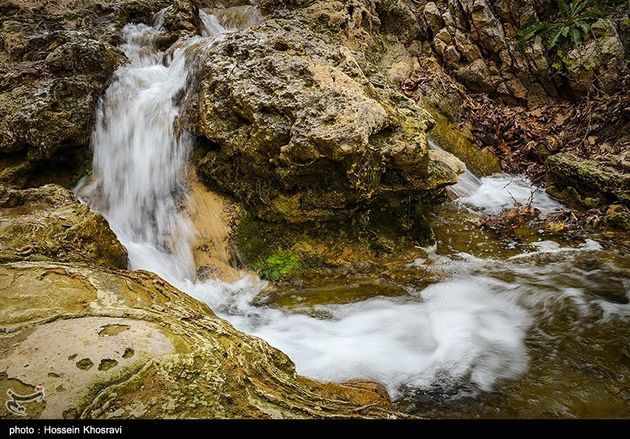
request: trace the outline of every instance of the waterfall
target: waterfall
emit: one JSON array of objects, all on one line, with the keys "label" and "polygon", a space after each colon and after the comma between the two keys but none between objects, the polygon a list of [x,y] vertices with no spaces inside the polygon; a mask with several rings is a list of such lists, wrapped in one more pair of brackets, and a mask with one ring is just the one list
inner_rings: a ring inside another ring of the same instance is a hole
[{"label": "waterfall", "polygon": [[[482,390],[491,390],[498,380],[516,377],[527,369],[527,357],[524,340],[532,321],[531,313],[519,301],[519,297],[530,295],[532,288],[526,284],[509,283],[478,274],[476,261],[464,260],[455,271],[453,261],[446,261],[443,271],[463,272],[463,278],[446,280],[399,298],[378,297],[347,305],[327,305],[320,307],[330,319],[254,305],[254,300],[263,283],[250,277],[229,285],[216,280],[197,282],[191,246],[195,233],[194,227],[182,208],[187,189],[187,170],[191,147],[190,135],[175,128],[189,75],[186,49],[201,37],[179,42],[175,50],[164,53],[155,47],[161,24],[161,13],[155,26],[129,25],[124,28],[125,43],[122,47],[130,62],[118,69],[98,109],[96,127],[92,140],[94,151],[93,174],[75,190],[91,207],[104,215],[128,251],[130,268],[152,270],[183,291],[209,304],[215,312],[227,319],[240,329],[261,337],[286,353],[295,361],[299,373],[326,380],[372,379],[386,384],[394,396],[404,387],[428,387],[439,381],[465,381]],[[484,196],[474,198],[484,186],[484,181],[466,173],[455,191],[469,200],[468,204],[481,206]],[[201,12],[206,38],[215,38],[223,29],[216,17]],[[498,194],[502,183],[497,183],[489,193]]]},{"label": "waterfall", "polygon": [[[187,133],[175,131],[174,124],[179,112],[179,100],[189,77],[186,61],[186,49],[195,39],[190,39],[168,55],[157,49],[155,43],[161,27],[163,13],[159,13],[154,27],[142,24],[128,25],[123,29],[124,42],[122,49],[130,62],[116,71],[114,79],[98,108],[96,127],[92,139],[94,153],[92,177],[90,183],[82,183],[76,192],[95,209],[105,216],[122,243],[128,249],[131,268],[151,270],[168,279],[194,279],[195,267],[191,246],[194,235],[194,228],[187,216],[182,212],[180,204],[186,192],[186,180],[188,161],[191,150],[191,142]],[[204,31],[208,36],[219,34],[222,29],[218,22]]]}]

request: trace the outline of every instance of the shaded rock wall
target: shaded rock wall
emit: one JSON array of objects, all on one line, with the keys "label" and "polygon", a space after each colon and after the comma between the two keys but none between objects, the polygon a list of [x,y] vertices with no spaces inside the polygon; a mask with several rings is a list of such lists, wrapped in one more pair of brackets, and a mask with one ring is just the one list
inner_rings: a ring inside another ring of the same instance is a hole
[{"label": "shaded rock wall", "polygon": [[510,103],[541,103],[568,93],[578,96],[599,91],[610,93],[616,91],[619,77],[624,68],[625,51],[617,27],[622,25],[603,18],[594,24],[583,45],[579,48],[565,47],[566,61],[571,67],[561,75],[553,66],[555,62],[549,55],[545,40],[537,37],[523,48],[518,47],[518,32],[527,26],[545,20],[560,20],[555,2],[548,0],[475,0],[469,1],[447,0],[445,1],[413,2],[415,11],[422,28],[421,38],[455,77],[472,91],[486,93]]}]

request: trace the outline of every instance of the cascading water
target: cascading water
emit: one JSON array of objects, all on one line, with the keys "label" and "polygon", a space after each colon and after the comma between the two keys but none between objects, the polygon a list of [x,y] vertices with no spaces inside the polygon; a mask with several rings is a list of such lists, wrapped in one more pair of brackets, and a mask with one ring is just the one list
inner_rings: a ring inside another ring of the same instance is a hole
[{"label": "cascading water", "polygon": [[[429,251],[425,264],[433,264],[448,278],[421,290],[410,288],[407,296],[395,298],[377,297],[346,305],[321,305],[318,309],[330,317],[324,318],[252,304],[264,284],[250,277],[230,285],[217,281],[196,282],[191,246],[195,230],[180,205],[186,192],[187,163],[191,143],[185,133],[175,131],[174,124],[178,114],[178,98],[184,92],[188,76],[186,48],[192,39],[167,55],[156,49],[154,43],[160,24],[159,18],[155,26],[129,25],[124,29],[125,43],[122,48],[131,62],[119,69],[99,108],[97,126],[93,136],[94,170],[90,181],[77,188],[78,194],[105,217],[128,250],[131,269],[150,269],[189,294],[205,302],[240,329],[260,336],[289,355],[295,362],[299,373],[326,380],[371,379],[385,383],[393,395],[399,395],[403,389],[466,384],[476,389],[491,390],[499,380],[517,377],[527,369],[528,357],[525,340],[537,316],[563,297],[580,298],[589,310],[598,305],[596,300],[588,301],[584,292],[573,289],[555,297],[556,288],[548,285],[554,273],[566,271],[567,260],[549,261],[549,267],[528,264],[528,253],[519,261],[481,260],[469,255],[446,256]],[[540,209],[549,213],[561,206],[539,191],[534,193],[528,180],[502,175],[478,179],[468,172],[453,190],[462,204],[476,211],[490,211],[530,200]],[[203,13],[204,35],[210,39],[224,30],[215,17]],[[525,249],[537,257],[552,245],[543,241]],[[598,250],[597,245],[573,248],[578,253]],[[614,316],[617,308],[607,303],[607,313]]]},{"label": "cascading water", "polygon": [[[151,270],[167,278],[194,279],[195,267],[190,243],[194,236],[194,228],[179,206],[186,189],[187,164],[191,148],[187,134],[175,132],[174,123],[179,112],[177,96],[185,87],[188,77],[186,62],[186,49],[192,40],[167,55],[155,48],[155,40],[159,33],[163,14],[159,14],[154,28],[143,24],[126,26],[123,31],[125,42],[122,47],[129,60],[128,64],[117,70],[114,81],[107,91],[98,111],[96,128],[92,140],[94,150],[93,173],[90,183],[76,190],[95,210],[102,212],[121,241],[128,249],[131,268]],[[221,32],[221,26],[217,24],[205,31],[208,35]]]}]

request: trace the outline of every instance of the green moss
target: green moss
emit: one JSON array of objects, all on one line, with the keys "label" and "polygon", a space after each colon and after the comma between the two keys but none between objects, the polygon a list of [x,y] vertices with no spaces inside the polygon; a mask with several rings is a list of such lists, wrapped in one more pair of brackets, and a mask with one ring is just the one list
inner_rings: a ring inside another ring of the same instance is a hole
[{"label": "green moss", "polygon": [[553,195],[566,201],[570,204],[586,208],[603,207],[615,201],[630,207],[630,196],[628,190],[630,179],[626,174],[614,168],[593,160],[580,159],[574,156],[566,154],[557,154],[548,157],[546,164],[548,169],[547,178],[548,187],[547,191]]},{"label": "green moss", "polygon": [[297,195],[291,196],[280,194],[272,200],[273,210],[279,213],[283,216],[288,218],[292,218],[299,217],[304,215],[303,210],[301,209],[299,196]]},{"label": "green moss", "polygon": [[278,234],[273,224],[263,223],[258,220],[251,214],[244,214],[240,220],[232,246],[241,262],[246,268],[252,268],[261,263],[269,253],[270,249],[280,245]]},{"label": "green moss", "polygon": [[292,251],[279,248],[267,257],[258,271],[261,278],[273,281],[276,281],[293,277],[300,273],[303,267],[303,262],[299,256]]},{"label": "green moss", "polygon": [[500,161],[488,148],[480,148],[472,142],[472,135],[468,129],[460,129],[450,122],[446,116],[431,106],[425,103],[424,107],[432,115],[435,120],[435,125],[431,132],[431,136],[441,148],[453,154],[465,163],[468,169],[479,176],[484,176],[493,174],[501,171]]}]

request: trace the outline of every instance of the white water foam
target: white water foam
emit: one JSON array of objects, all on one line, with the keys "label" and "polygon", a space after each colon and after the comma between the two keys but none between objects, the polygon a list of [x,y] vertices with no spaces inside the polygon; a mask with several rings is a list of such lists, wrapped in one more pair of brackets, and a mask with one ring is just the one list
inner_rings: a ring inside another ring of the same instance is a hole
[{"label": "white water foam", "polygon": [[222,33],[226,31],[226,30],[221,24],[215,15],[209,14],[202,9],[199,9],[199,17],[204,27],[201,32],[203,37],[211,37]]},{"label": "white water foam", "polygon": [[[404,386],[423,387],[450,380],[471,382],[483,390],[490,390],[499,379],[516,377],[526,369],[527,359],[523,339],[533,319],[513,295],[505,293],[509,285],[479,276],[441,282],[403,299],[376,298],[352,304],[323,307],[331,317],[326,319],[253,305],[252,301],[264,284],[251,277],[230,285],[217,281],[195,282],[191,245],[194,229],[179,207],[185,193],[185,177],[190,145],[186,133],[177,133],[172,126],[179,111],[176,97],[184,90],[188,75],[185,45],[168,56],[154,49],[152,42],[157,29],[142,25],[125,27],[126,42],[123,47],[131,62],[119,69],[104,98],[93,139],[94,153],[94,171],[91,181],[77,188],[77,192],[94,208],[103,213],[129,252],[131,268],[154,271],[185,292],[206,302],[219,314],[241,329],[259,336],[285,352],[294,360],[300,373],[326,380],[371,379],[385,383],[394,395]],[[506,205],[504,196],[493,196],[491,203],[473,191],[467,195],[468,202],[489,208],[497,202]],[[497,193],[507,177],[491,180],[491,193]],[[214,21],[203,20],[211,23],[207,35],[214,33]],[[484,179],[476,191],[484,193]]]},{"label": "white water foam", "polygon": [[459,197],[457,202],[473,209],[487,214],[494,215],[518,205],[524,205],[531,202],[531,206],[537,209],[544,215],[562,210],[563,206],[545,193],[540,187],[533,185],[526,176],[515,176],[501,173],[486,177],[478,178],[468,171],[460,177],[460,181],[452,189]]}]

